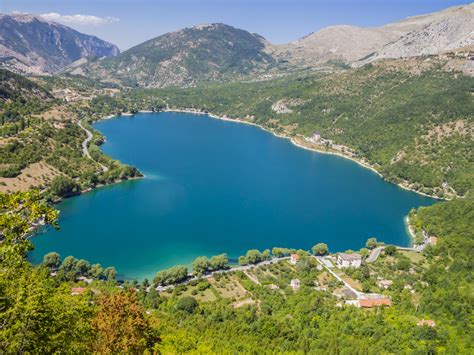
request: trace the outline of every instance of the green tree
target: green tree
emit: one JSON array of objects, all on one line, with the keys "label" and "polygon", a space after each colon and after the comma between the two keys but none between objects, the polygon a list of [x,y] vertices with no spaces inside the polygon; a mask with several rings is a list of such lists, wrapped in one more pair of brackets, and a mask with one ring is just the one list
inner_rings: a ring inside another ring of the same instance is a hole
[{"label": "green tree", "polygon": [[184,266],[174,266],[174,267],[158,272],[155,277],[154,280],[155,283],[161,285],[166,285],[178,283],[185,280],[188,276],[188,269]]},{"label": "green tree", "polygon": [[247,265],[248,263],[248,261],[246,257],[244,256],[240,256],[238,259],[239,266],[240,265]]},{"label": "green tree", "polygon": [[287,248],[274,247],[272,250],[272,254],[276,257],[280,257],[289,255],[291,254],[291,250]]},{"label": "green tree", "polygon": [[206,256],[200,256],[195,259],[192,264],[193,272],[194,274],[198,276],[202,276],[209,268],[210,267],[210,263]]},{"label": "green tree", "polygon": [[86,260],[85,259],[81,259],[79,260],[78,260],[75,266],[76,270],[77,273],[83,275],[88,275],[91,267],[90,263]]},{"label": "green tree", "polygon": [[359,254],[363,257],[361,258],[365,258],[369,256],[370,252],[367,248],[361,248],[359,252]]},{"label": "green tree", "polygon": [[396,266],[398,270],[402,270],[407,271],[410,267],[411,264],[410,259],[404,256],[398,259]]},{"label": "green tree", "polygon": [[31,225],[39,220],[56,226],[57,212],[43,203],[36,191],[26,193],[0,194],[0,210],[10,212],[0,214],[0,232],[2,239],[0,246],[0,318],[2,322],[0,329],[0,347],[4,353],[64,353],[68,352],[81,353],[86,352],[93,335],[90,323],[91,314],[89,305],[85,300],[72,297],[68,287],[57,288],[46,270],[33,267],[26,259],[27,252],[32,249],[32,245],[28,238]]},{"label": "green tree", "polygon": [[323,243],[318,243],[312,247],[312,250],[315,255],[326,255],[328,252],[328,248],[327,244]]},{"label": "green tree", "polygon": [[396,255],[397,251],[396,247],[393,245],[389,245],[384,248],[384,254],[392,256]]},{"label": "green tree", "polygon": [[61,260],[60,255],[56,252],[50,252],[43,257],[43,264],[47,267],[54,270],[58,268],[61,264]]},{"label": "green tree", "polygon": [[366,247],[369,249],[375,249],[373,248],[377,247],[378,243],[376,238],[372,237],[373,238],[369,238],[366,243]]},{"label": "green tree", "polygon": [[211,258],[209,262],[209,265],[212,270],[217,270],[226,269],[228,266],[228,258],[226,253],[218,255],[211,257]]},{"label": "green tree", "polygon": [[262,260],[269,260],[271,257],[271,253],[269,249],[265,249],[262,253],[262,255],[261,253]]},{"label": "green tree", "polygon": [[259,250],[253,249],[252,250],[248,250],[246,254],[246,258],[248,263],[253,264],[257,263],[261,261],[262,261],[262,255]]},{"label": "green tree", "polygon": [[93,264],[90,268],[89,272],[91,277],[92,277],[95,279],[99,279],[103,277],[104,270],[100,264]]},{"label": "green tree", "polygon": [[107,267],[103,272],[104,277],[109,281],[113,281],[115,280],[117,275],[117,271],[116,271],[115,267]]},{"label": "green tree", "polygon": [[60,268],[67,272],[70,271],[72,271],[76,269],[77,259],[76,259],[72,256],[67,256],[63,261]]},{"label": "green tree", "polygon": [[194,298],[190,296],[179,298],[176,304],[176,309],[179,310],[184,311],[188,313],[193,313],[198,306],[197,302]]},{"label": "green tree", "polygon": [[52,180],[50,188],[50,192],[53,196],[62,197],[68,196],[80,192],[80,187],[75,181],[68,177],[64,176],[57,176]]}]

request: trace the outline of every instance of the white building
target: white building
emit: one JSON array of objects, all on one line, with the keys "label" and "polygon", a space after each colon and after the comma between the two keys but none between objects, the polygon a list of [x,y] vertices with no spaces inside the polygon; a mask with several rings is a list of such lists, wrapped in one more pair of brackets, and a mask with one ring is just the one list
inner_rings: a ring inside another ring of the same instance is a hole
[{"label": "white building", "polygon": [[290,285],[293,289],[295,292],[299,290],[300,286],[300,280],[298,279],[292,279],[290,283]]},{"label": "white building", "polygon": [[340,268],[353,267],[357,268],[361,266],[362,258],[360,254],[356,253],[349,254],[345,253],[339,253],[337,257],[337,266]]},{"label": "white building", "polygon": [[293,253],[295,254],[291,254],[290,259],[290,263],[294,265],[296,265],[300,259],[300,256],[301,255]]}]

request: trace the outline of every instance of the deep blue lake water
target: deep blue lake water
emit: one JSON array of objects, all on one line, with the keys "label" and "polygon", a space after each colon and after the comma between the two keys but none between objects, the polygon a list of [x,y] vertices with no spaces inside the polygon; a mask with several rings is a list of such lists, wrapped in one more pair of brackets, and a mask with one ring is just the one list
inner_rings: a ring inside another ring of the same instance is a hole
[{"label": "deep blue lake water", "polygon": [[315,243],[326,242],[331,251],[362,248],[369,237],[375,236],[379,241],[408,246],[409,240],[403,219],[412,207],[433,204],[435,200],[421,196],[385,182],[373,172],[341,157],[311,152],[294,146],[289,140],[278,138],[256,127],[213,119],[208,116],[178,113],[141,113],[96,123],[95,127],[108,138],[102,150],[113,157],[137,167],[146,174],[146,178],[108,186],[59,203],[61,232],[52,230],[33,239],[37,248],[32,254],[33,261],[39,262],[47,252],[56,251],[63,257],[70,255],[107,266],[115,266],[121,277],[130,278],[152,277],[156,271],[178,264],[190,264],[196,256],[210,256],[226,252],[233,259],[253,248],[262,249],[277,246],[309,249]]}]

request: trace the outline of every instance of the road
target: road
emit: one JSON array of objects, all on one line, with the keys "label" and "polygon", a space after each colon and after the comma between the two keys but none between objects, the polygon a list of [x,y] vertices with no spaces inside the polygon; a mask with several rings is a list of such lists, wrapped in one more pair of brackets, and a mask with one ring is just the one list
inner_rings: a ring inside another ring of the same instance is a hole
[{"label": "road", "polygon": [[[85,131],[87,136],[85,140],[82,143],[82,147],[83,155],[92,160],[94,160],[91,156],[88,150],[88,145],[91,140],[92,140],[93,136],[93,134],[87,129],[83,126],[81,121],[76,122],[80,128],[84,131]],[[98,162],[95,162],[100,165],[103,172],[106,172],[110,169],[104,165]]]},{"label": "road", "polygon": [[320,264],[330,273],[338,280],[344,284],[345,286],[346,287],[352,291],[357,295],[357,298],[360,298],[365,294],[359,291],[354,288],[344,280],[327,266],[322,260],[323,257],[318,256],[317,258],[315,255],[315,257]]},{"label": "road", "polygon": [[[214,274],[219,273],[227,273],[237,271],[244,271],[263,266],[272,264],[282,260],[290,259],[290,257],[277,257],[269,260],[263,261],[259,263],[246,265],[242,266],[237,266],[226,269],[213,271],[213,272],[203,275],[202,278],[211,278]],[[199,278],[190,274],[189,275],[190,278],[182,282],[175,285],[159,286],[156,287],[156,290],[160,292],[165,290],[174,288],[176,286],[186,284],[193,280],[197,280]]]},{"label": "road", "polygon": [[378,247],[374,249],[373,249],[370,254],[368,258],[367,258],[365,262],[367,263],[371,263],[375,262],[378,258],[381,252],[384,248],[385,247]]}]

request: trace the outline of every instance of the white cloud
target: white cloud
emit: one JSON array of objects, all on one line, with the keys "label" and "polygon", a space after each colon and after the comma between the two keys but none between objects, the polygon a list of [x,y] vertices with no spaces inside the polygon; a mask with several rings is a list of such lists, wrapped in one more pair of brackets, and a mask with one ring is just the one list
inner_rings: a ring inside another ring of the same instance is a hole
[{"label": "white cloud", "polygon": [[73,15],[60,15],[62,14],[52,12],[38,15],[47,20],[58,22],[66,25],[89,26],[98,26],[118,22],[120,18],[112,17],[101,17],[90,15],[77,14]]}]

